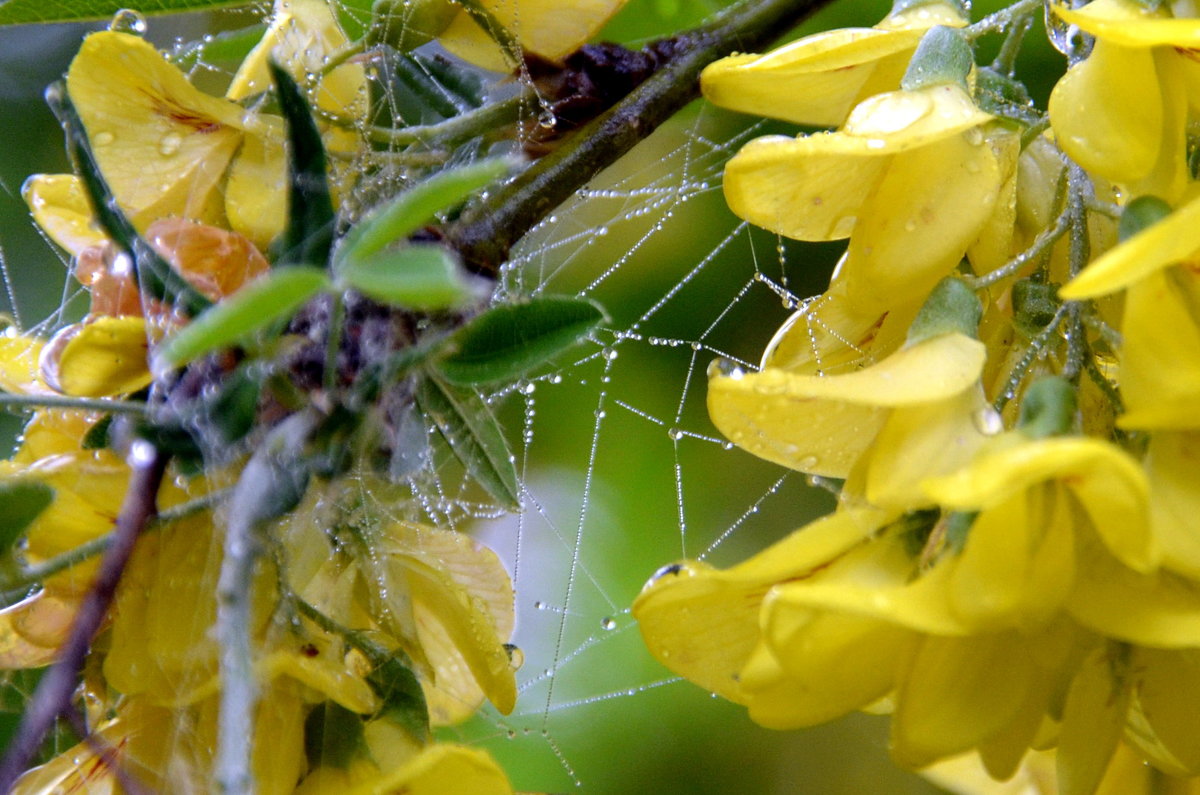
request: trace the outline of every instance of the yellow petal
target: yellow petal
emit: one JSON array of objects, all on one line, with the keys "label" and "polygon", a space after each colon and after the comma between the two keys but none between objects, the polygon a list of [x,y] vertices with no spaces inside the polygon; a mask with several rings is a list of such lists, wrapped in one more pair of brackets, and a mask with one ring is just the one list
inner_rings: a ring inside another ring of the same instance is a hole
[{"label": "yellow petal", "polygon": [[884,310],[893,304],[922,300],[938,282],[956,268],[970,245],[977,240],[994,211],[999,192],[1007,178],[988,139],[979,130],[970,130],[893,158],[870,197],[863,203],[842,271],[849,300],[866,308]]},{"label": "yellow petal", "polygon": [[1062,608],[1074,580],[1074,537],[1070,510],[1061,494],[1053,488],[1041,487],[1024,491],[981,513],[972,525],[965,545],[955,564],[950,591],[956,613],[979,628],[1028,628],[1047,622]]},{"label": "yellow petal", "polygon": [[157,333],[142,317],[126,316],[117,317],[103,316],[62,329],[47,345],[43,352],[41,371],[47,383],[62,394],[89,397],[103,397],[134,392],[148,385],[152,381],[147,362],[150,339]]},{"label": "yellow petal", "polygon": [[[242,63],[226,93],[228,99],[237,100],[271,89],[272,84],[267,65],[268,59],[273,57],[299,81],[308,82],[310,75],[322,73],[327,57],[346,45],[347,41],[328,3],[323,0],[278,0],[272,23],[263,37]],[[346,63],[321,77],[316,94],[316,103],[319,108],[356,117],[362,116],[366,110],[366,81],[363,67],[356,63]]]},{"label": "yellow petal", "polygon": [[666,567],[647,584],[632,606],[647,648],[666,666],[704,688],[737,702],[747,703],[738,676],[760,638],[758,618],[763,596],[778,583],[809,576],[860,544],[887,519],[884,513],[866,509],[838,512],[814,522],[740,564],[727,570],[718,570],[702,562],[689,562]]},{"label": "yellow petal", "polygon": [[986,437],[980,428],[990,412],[980,388],[966,390],[948,399],[894,409],[877,436],[868,455],[865,476],[865,496],[872,504],[900,509],[912,509],[928,504],[918,485],[927,478],[950,473],[969,463]]},{"label": "yellow petal", "polygon": [[1013,494],[1048,480],[1059,480],[1077,496],[1101,539],[1123,563],[1141,571],[1151,570],[1158,562],[1160,553],[1149,530],[1148,515],[1148,485],[1144,474],[1136,462],[1114,445],[1087,437],[1045,439],[1021,444],[1002,446],[994,452],[982,455],[968,468],[947,476],[928,480],[923,485],[926,494],[941,505],[961,510],[987,510]]},{"label": "yellow petal", "polygon": [[379,699],[364,679],[339,655],[327,653],[311,654],[311,647],[304,651],[293,649],[276,651],[255,662],[255,669],[261,682],[269,682],[280,676],[287,676],[312,689],[349,710],[363,714],[372,714],[379,706]]},{"label": "yellow petal", "polygon": [[903,658],[915,637],[913,633],[876,619],[840,614],[814,612],[768,597],[763,605],[762,622],[765,648],[778,666],[777,686],[764,689],[763,670],[752,660],[741,673],[742,688],[747,695],[750,717],[768,728],[794,728],[822,723],[871,704],[887,694],[895,684],[895,662]]},{"label": "yellow petal", "polygon": [[1200,583],[1163,570],[1155,574],[1140,574],[1122,565],[1099,545],[1094,543],[1084,544],[1077,558],[1077,581],[1065,607],[1080,624],[1103,635],[1137,644],[1165,648],[1200,647]]},{"label": "yellow petal", "polygon": [[866,201],[890,163],[890,157],[953,137],[990,120],[958,86],[946,85],[918,91],[900,91],[874,96],[855,107],[843,129],[834,133],[819,133],[794,139],[776,135],[752,140],[727,164],[724,181],[725,196],[732,211],[751,223],[799,240],[831,240],[851,236]]},{"label": "yellow petal", "polygon": [[1025,641],[1015,631],[962,638],[926,637],[909,660],[897,693],[897,708],[892,721],[892,751],[896,759],[906,766],[919,767],[972,748],[1003,729],[1010,720],[1017,716],[1035,675],[1033,660]]},{"label": "yellow petal", "polygon": [[261,135],[247,135],[230,170],[225,190],[225,211],[230,227],[236,232],[248,238],[258,247],[265,250],[276,236],[283,231],[287,216],[287,204],[284,200],[287,177],[287,169],[281,137],[273,126],[268,133]]},{"label": "yellow petal", "polygon": [[48,391],[40,376],[38,361],[43,347],[42,341],[34,337],[10,333],[13,328],[0,333],[0,391],[19,394],[25,394]]},{"label": "yellow petal", "polygon": [[1190,19],[1173,19],[1155,15],[1147,10],[1146,6],[1132,0],[1095,0],[1081,9],[1073,10],[1058,2],[1051,4],[1053,12],[1067,22],[1103,40],[1127,47],[1171,46],[1183,49],[1200,47],[1200,20]]},{"label": "yellow petal", "polygon": [[0,669],[27,669],[43,667],[53,662],[58,655],[59,648],[67,638],[79,604],[78,597],[66,597],[44,591],[0,610]]},{"label": "yellow petal", "polygon": [[1091,795],[1099,784],[1120,738],[1129,701],[1129,683],[1126,677],[1128,664],[1120,651],[1110,645],[1097,650],[1086,658],[1070,689],[1066,704],[1057,757],[1057,767],[1060,790],[1065,795]]},{"label": "yellow petal", "polygon": [[1048,107],[1053,129],[1058,143],[1069,156],[1087,170],[1115,182],[1128,183],[1145,177],[1157,160],[1164,133],[1164,109],[1153,54],[1146,50],[1134,50],[1098,40],[1086,61],[1073,67],[1060,79],[1051,95]]},{"label": "yellow petal", "polygon": [[504,773],[485,750],[443,743],[438,743],[429,747],[402,767],[386,772],[376,780],[351,789],[347,795],[363,795],[387,792],[402,792],[408,795],[456,795],[469,792],[473,795],[511,795],[512,790]]},{"label": "yellow petal", "polygon": [[1156,272],[1175,264],[1192,260],[1200,249],[1200,241],[1194,233],[1200,224],[1200,196],[1172,211],[1167,217],[1145,229],[1092,261],[1081,274],[1060,290],[1060,297],[1070,300],[1097,297],[1129,286]]},{"label": "yellow petal", "polygon": [[71,254],[76,256],[85,249],[105,242],[107,238],[95,225],[91,206],[79,178],[72,174],[37,174],[29,177],[22,186],[22,196],[30,208],[35,221],[52,240]]},{"label": "yellow petal", "polygon": [[1122,327],[1124,339],[1121,355],[1120,379],[1127,412],[1117,420],[1119,427],[1145,429],[1183,429],[1200,427],[1200,413],[1195,410],[1200,392],[1200,269],[1189,265],[1153,273],[1128,290]]},{"label": "yellow petal", "polygon": [[877,93],[896,90],[924,29],[910,29],[887,31],[870,28],[847,28],[822,32],[794,41],[763,55],[743,54],[727,57],[710,64],[701,74],[701,91],[709,101],[728,109],[815,126],[839,126],[858,102]]},{"label": "yellow petal", "polygon": [[1195,533],[1195,518],[1200,515],[1200,489],[1196,488],[1197,474],[1200,470],[1200,433],[1194,431],[1183,433],[1157,432],[1152,434],[1145,462],[1151,487],[1150,509],[1153,532],[1163,550],[1163,565],[1194,579],[1200,579],[1200,534]]},{"label": "yellow petal", "polygon": [[[1136,686],[1133,691],[1134,705],[1139,714],[1140,724],[1148,728],[1158,752],[1151,757],[1157,763],[1168,760],[1174,763],[1166,769],[1174,775],[1197,775],[1200,771],[1200,651],[1194,649],[1166,650],[1139,648],[1136,653]],[[1135,733],[1144,749],[1151,738],[1144,738]]]},{"label": "yellow petal", "polygon": [[205,95],[193,87],[176,67],[168,63],[152,45],[137,36],[103,30],[87,37],[68,71],[67,88],[90,138],[95,157],[116,198],[139,225],[170,214],[202,219],[208,212],[219,181],[242,137],[242,109],[234,103]]},{"label": "yellow petal", "polygon": [[794,374],[775,369],[710,378],[708,405],[713,422],[731,441],[757,456],[801,471],[844,478],[859,455],[869,446],[887,416],[886,409],[938,401],[965,391],[977,381],[986,354],[982,343],[959,334],[947,334],[898,351],[880,363],[857,372],[825,377]]}]

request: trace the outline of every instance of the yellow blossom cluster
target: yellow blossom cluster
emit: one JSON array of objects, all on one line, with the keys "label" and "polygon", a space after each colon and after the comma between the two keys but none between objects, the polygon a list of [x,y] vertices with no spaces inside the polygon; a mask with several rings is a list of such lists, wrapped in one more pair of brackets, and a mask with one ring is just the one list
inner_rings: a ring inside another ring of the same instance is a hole
[{"label": "yellow blossom cluster", "polygon": [[[667,565],[646,586],[633,607],[648,647],[667,668],[746,708],[757,723],[777,729],[810,726],[856,710],[891,713],[891,753],[899,763],[964,792],[1002,791],[982,782],[1017,778],[1039,793],[1153,792],[1200,774],[1200,277],[1200,183],[1190,157],[1200,92],[1194,56],[1200,25],[1186,4],[1098,0],[1076,9],[1051,3],[1051,14],[1095,40],[1090,52],[1074,49],[1044,117],[1022,100],[1017,114],[996,99],[997,88],[1020,89],[1008,68],[976,67],[970,43],[990,26],[970,26],[965,9],[951,0],[902,0],[876,28],[834,31],[798,40],[766,55],[737,55],[710,66],[703,76],[704,95],[720,106],[835,130],[752,140],[727,164],[724,187],[732,211],[754,224],[797,240],[848,240],[827,292],[806,303],[775,335],[755,371],[718,360],[710,370],[708,405],[715,426],[744,451],[840,486],[838,509],[743,562],[723,570],[697,560]],[[1016,3],[1008,22],[1041,11],[1041,4]]]}]

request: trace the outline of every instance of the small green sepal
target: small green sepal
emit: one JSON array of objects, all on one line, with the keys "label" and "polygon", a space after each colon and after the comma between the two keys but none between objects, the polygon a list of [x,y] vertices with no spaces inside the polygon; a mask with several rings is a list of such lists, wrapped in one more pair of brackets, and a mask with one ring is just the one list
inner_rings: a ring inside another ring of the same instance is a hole
[{"label": "small green sepal", "polygon": [[974,63],[973,51],[963,35],[958,30],[944,26],[936,26],[929,29],[921,39],[906,72],[901,81],[901,88],[910,91],[954,83],[967,90],[967,78]]},{"label": "small green sepal", "polygon": [[1161,198],[1151,195],[1144,195],[1131,200],[1123,211],[1118,224],[1118,233],[1119,241],[1123,242],[1167,217],[1172,211],[1171,207]]},{"label": "small green sepal", "polygon": [[982,306],[978,298],[962,279],[949,276],[938,283],[928,297],[910,326],[906,341],[907,347],[946,333],[960,333],[975,339],[982,314]]},{"label": "small green sepal", "polygon": [[53,502],[55,493],[51,487],[39,481],[27,478],[14,478],[0,481],[0,516],[4,517],[0,524],[0,556],[8,556],[24,535],[30,526]]},{"label": "small green sepal", "polygon": [[1067,434],[1073,428],[1077,405],[1076,388],[1066,379],[1057,375],[1049,375],[1036,380],[1026,389],[1022,402],[1017,426],[1021,433],[1035,439]]}]

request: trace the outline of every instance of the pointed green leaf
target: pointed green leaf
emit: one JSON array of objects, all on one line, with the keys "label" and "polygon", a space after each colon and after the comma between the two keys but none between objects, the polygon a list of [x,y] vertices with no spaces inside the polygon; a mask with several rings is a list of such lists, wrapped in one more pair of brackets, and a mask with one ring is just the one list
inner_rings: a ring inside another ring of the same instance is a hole
[{"label": "pointed green leaf", "polygon": [[483,384],[516,379],[582,340],[607,319],[602,307],[587,299],[562,296],[547,296],[496,306],[473,319],[453,336],[449,345],[457,350],[438,363],[437,368],[447,381],[462,385]]},{"label": "pointed green leaf", "polygon": [[284,233],[279,264],[304,264],[322,267],[327,266],[333,241],[335,218],[327,177],[327,159],[320,133],[304,96],[289,73],[272,59],[269,67],[278,92],[281,112],[287,122],[289,145],[289,188],[288,225]]},{"label": "pointed green leaf", "polygon": [[502,177],[513,164],[507,158],[495,158],[480,161],[460,168],[445,170],[402,193],[373,212],[354,227],[345,237],[336,254],[335,269],[341,269],[348,261],[368,259],[394,242],[403,240],[424,226],[437,220],[437,214],[456,206],[472,194]]},{"label": "pointed green leaf", "polygon": [[[104,20],[113,17],[118,11],[131,7],[127,0],[58,0],[10,0],[0,5],[0,25]],[[200,11],[249,5],[245,0],[153,0],[153,2],[137,6],[141,12],[150,15]]]},{"label": "pointed green leaf", "polygon": [[409,665],[396,657],[390,657],[369,673],[366,680],[381,700],[382,704],[377,716],[398,724],[419,740],[426,741],[430,734],[430,728],[427,704],[421,684]]},{"label": "pointed green leaf", "polygon": [[236,68],[262,39],[268,27],[262,22],[234,30],[223,31],[208,35],[199,40],[185,44],[175,55],[169,56],[173,62],[183,70],[187,71],[202,63],[211,66],[218,64],[226,64]]},{"label": "pointed green leaf", "polygon": [[209,352],[229,346],[289,316],[319,292],[332,286],[322,271],[311,267],[293,266],[276,268],[211,308],[164,342],[153,354],[152,371],[159,375]]},{"label": "pointed green leaf", "polygon": [[425,415],[432,419],[444,439],[471,476],[495,498],[510,510],[519,510],[519,486],[513,458],[499,424],[486,404],[474,390],[455,388],[431,376],[421,380],[416,396],[419,407]]},{"label": "pointed green leaf", "polygon": [[450,252],[438,245],[409,245],[393,250],[385,250],[366,258],[347,261],[338,274],[339,284],[352,288],[367,296],[384,303],[408,309],[435,310],[460,307],[476,299],[478,292],[472,278],[464,271]]},{"label": "pointed green leaf", "polygon": [[50,486],[35,480],[21,478],[0,481],[0,554],[6,555],[12,550],[32,523],[54,500],[54,491]]}]

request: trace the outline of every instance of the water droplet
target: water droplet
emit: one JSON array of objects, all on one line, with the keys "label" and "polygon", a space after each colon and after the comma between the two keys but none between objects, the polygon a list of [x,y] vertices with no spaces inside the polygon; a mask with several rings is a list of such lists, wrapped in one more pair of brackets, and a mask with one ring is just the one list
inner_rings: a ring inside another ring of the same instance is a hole
[{"label": "water droplet", "polygon": [[724,358],[716,358],[708,366],[706,371],[708,378],[725,377],[735,380],[739,380],[745,376],[745,369],[736,363]]},{"label": "water droplet", "polygon": [[561,384],[563,379],[560,374],[554,374],[548,379],[551,384]]},{"label": "water droplet", "polygon": [[535,392],[536,388],[536,384],[529,382],[519,387],[520,392],[526,395],[531,395]]},{"label": "water droplet", "polygon": [[669,564],[660,568],[653,573],[646,584],[646,588],[660,580],[670,576],[678,576],[683,570],[683,565],[676,563]]},{"label": "water droplet", "polygon": [[690,345],[693,351],[702,351],[703,347],[702,343],[698,341],[693,341]]},{"label": "water droplet", "polygon": [[684,436],[684,432],[678,428],[672,428],[668,430],[668,437],[673,441],[678,441]]},{"label": "water droplet", "polygon": [[92,143],[96,146],[106,146],[112,144],[115,139],[113,133],[106,131],[102,131],[95,134],[92,138]]},{"label": "water droplet", "polygon": [[985,435],[991,436],[1000,433],[1003,429],[1003,421],[1001,415],[990,407],[985,407],[974,414],[972,418],[974,425],[979,432]]},{"label": "water droplet", "polygon": [[831,232],[833,237],[840,238],[849,237],[857,222],[857,217],[853,215],[839,217],[833,224]]},{"label": "water droplet", "polygon": [[511,740],[516,738],[517,734],[515,730],[510,729],[506,732],[507,738]]},{"label": "water droplet", "polygon": [[613,348],[609,347],[602,350],[602,355],[605,360],[610,362],[614,360],[618,357],[618,351]]},{"label": "water droplet", "polygon": [[819,463],[818,457],[814,455],[808,455],[803,457],[798,461],[797,468],[801,471],[807,471],[816,467]]},{"label": "water droplet", "polygon": [[964,138],[966,142],[972,145],[979,145],[984,141],[982,130],[977,127],[968,129],[964,133]]},{"label": "water droplet", "polygon": [[916,231],[917,225],[914,219],[910,219],[905,222],[904,227],[905,231],[911,232]]},{"label": "water droplet", "polygon": [[177,133],[169,133],[163,137],[159,144],[159,151],[162,156],[170,156],[178,152],[182,144],[182,136]]},{"label": "water droplet", "polygon": [[147,26],[145,18],[140,12],[130,9],[122,9],[117,11],[111,19],[108,27],[109,31],[124,33],[140,36],[146,34]]},{"label": "water droplet", "polygon": [[617,622],[610,616],[605,616],[601,621],[601,628],[606,631],[610,631],[616,628]]},{"label": "water droplet", "polygon": [[534,608],[540,610],[546,609],[546,604],[539,600],[534,602]]},{"label": "water droplet", "polygon": [[735,448],[735,443],[727,441],[722,444],[722,448],[725,450],[730,451]]},{"label": "water droplet", "polygon": [[595,411],[595,417],[598,419],[602,419],[606,417],[606,413],[603,409],[599,409]]}]

